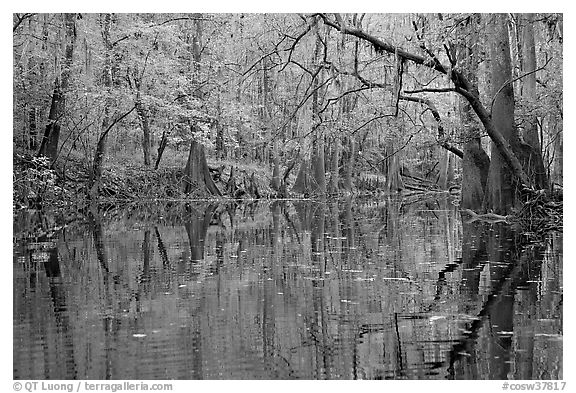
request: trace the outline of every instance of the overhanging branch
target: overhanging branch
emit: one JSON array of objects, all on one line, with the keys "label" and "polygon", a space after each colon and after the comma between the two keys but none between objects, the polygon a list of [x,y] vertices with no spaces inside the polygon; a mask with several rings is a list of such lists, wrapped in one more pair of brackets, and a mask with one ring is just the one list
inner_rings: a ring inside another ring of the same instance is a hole
[{"label": "overhanging branch", "polygon": [[429,100],[424,98],[416,97],[412,97],[400,95],[401,100],[420,103],[424,104],[428,106],[433,116],[437,123],[438,127],[438,137],[440,146],[451,152],[463,160],[463,152],[458,148],[454,146],[447,142],[445,132],[440,115],[437,109],[433,103]]}]

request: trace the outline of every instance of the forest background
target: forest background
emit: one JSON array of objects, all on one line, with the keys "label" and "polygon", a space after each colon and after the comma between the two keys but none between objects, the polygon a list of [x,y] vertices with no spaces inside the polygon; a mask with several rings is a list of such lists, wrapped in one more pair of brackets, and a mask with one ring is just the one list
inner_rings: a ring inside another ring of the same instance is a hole
[{"label": "forest background", "polygon": [[562,14],[27,14],[13,15],[14,94],[14,199],[16,207],[83,203],[101,198],[144,199],[206,197],[256,198],[317,197],[384,192],[422,192],[439,189],[461,192],[461,209],[504,214],[522,211],[523,205],[544,195],[558,199],[563,187]]}]

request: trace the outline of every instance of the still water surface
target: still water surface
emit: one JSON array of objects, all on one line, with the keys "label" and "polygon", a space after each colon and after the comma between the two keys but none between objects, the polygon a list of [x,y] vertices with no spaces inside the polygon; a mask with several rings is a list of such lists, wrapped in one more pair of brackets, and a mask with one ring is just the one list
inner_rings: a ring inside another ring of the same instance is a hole
[{"label": "still water surface", "polygon": [[329,203],[294,201],[232,205],[187,204],[141,207],[89,215],[89,220],[62,229],[52,237],[28,238],[24,235],[47,220],[39,215],[16,216],[14,254],[13,377],[19,379],[562,379],[562,234],[551,236],[543,246],[523,246],[520,237],[503,224],[465,223],[447,199],[410,204],[402,200],[384,199],[377,202],[344,201]]}]

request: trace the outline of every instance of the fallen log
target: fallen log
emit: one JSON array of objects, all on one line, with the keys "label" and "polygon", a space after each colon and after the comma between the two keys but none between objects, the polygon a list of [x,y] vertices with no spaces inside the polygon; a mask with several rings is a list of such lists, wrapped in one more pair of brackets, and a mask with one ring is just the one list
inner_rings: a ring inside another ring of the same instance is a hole
[{"label": "fallen log", "polygon": [[504,216],[493,213],[479,214],[475,212],[470,209],[464,209],[460,212],[471,217],[465,223],[471,223],[476,221],[480,221],[492,223],[503,222],[509,223],[509,216]]}]

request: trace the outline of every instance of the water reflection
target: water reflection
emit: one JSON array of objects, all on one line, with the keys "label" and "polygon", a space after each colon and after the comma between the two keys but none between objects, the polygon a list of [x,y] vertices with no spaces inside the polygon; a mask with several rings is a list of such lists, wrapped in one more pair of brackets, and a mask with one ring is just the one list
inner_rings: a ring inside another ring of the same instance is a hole
[{"label": "water reflection", "polygon": [[562,379],[562,235],[552,236],[546,245],[527,247],[510,227],[463,221],[447,199],[423,203],[391,199],[376,202],[335,201],[328,203],[301,201],[220,205],[200,203],[98,212],[92,209],[85,224],[66,228],[53,238],[32,239],[25,235],[47,219],[39,215],[15,218],[14,279],[14,378],[19,379],[502,379]]}]

